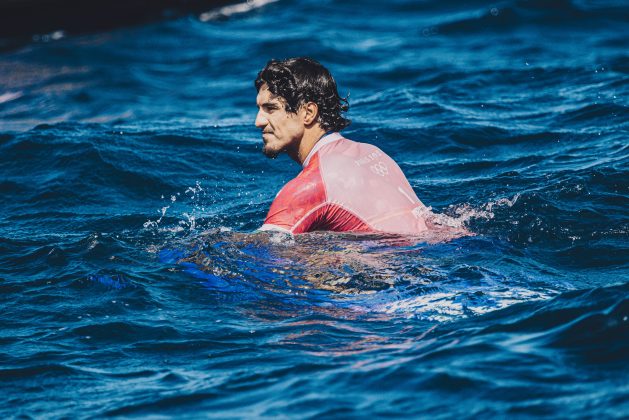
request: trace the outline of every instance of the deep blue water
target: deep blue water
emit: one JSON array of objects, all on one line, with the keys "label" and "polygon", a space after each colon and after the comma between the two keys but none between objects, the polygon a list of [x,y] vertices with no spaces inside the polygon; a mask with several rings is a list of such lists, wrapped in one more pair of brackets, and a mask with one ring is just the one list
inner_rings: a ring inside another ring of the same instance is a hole
[{"label": "deep blue water", "polygon": [[[449,417],[628,417],[629,411],[629,8],[624,1],[392,1],[303,1],[278,1],[237,14],[233,9],[87,35],[60,34],[35,37],[32,42],[0,53],[0,413],[2,417],[185,416],[290,417],[426,416]],[[343,133],[349,138],[374,143],[397,160],[420,198],[435,211],[466,224],[476,235],[442,243],[417,243],[403,238],[316,233],[290,238],[253,232],[262,222],[275,193],[300,170],[289,158],[265,159],[255,119],[255,74],[270,58],[310,55],[332,69],[342,95],[349,93],[353,124]]]}]

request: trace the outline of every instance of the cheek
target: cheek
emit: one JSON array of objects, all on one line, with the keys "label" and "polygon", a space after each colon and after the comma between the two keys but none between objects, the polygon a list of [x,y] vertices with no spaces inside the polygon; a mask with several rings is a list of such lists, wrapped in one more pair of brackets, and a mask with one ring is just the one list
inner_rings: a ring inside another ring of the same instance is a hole
[{"label": "cheek", "polygon": [[277,131],[281,130],[285,122],[283,118],[279,118],[276,116],[274,116],[269,119],[270,124],[273,128],[273,129]]},{"label": "cheek", "polygon": [[302,131],[303,127],[299,122],[300,121],[294,118],[289,118],[285,123],[287,129],[288,129],[292,132]]}]

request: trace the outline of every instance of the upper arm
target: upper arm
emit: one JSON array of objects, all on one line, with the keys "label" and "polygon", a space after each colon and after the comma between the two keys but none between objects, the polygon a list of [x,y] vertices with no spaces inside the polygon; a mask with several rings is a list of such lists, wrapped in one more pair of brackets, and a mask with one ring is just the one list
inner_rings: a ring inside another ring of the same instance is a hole
[{"label": "upper arm", "polygon": [[271,206],[263,225],[264,230],[272,229],[286,231],[293,233],[298,233],[310,231],[309,216],[326,202],[326,194],[322,179],[319,171],[317,162],[312,162],[307,168],[285,186],[276,197]]}]

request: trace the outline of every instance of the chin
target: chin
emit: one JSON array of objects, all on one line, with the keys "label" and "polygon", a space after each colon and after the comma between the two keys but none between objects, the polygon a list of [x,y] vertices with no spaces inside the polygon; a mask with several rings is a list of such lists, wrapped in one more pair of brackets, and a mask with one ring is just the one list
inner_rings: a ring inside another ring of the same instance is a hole
[{"label": "chin", "polygon": [[267,157],[273,159],[277,158],[281,151],[268,148],[267,146],[263,146],[262,153]]}]

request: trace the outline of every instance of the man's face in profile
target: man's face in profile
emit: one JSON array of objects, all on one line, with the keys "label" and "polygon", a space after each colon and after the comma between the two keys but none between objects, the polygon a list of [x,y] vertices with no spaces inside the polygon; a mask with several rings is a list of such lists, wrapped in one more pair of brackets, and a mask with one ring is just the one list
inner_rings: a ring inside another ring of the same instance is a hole
[{"label": "man's face in profile", "polygon": [[263,153],[270,158],[275,158],[279,153],[297,149],[299,145],[299,140],[303,137],[304,131],[304,125],[300,117],[301,113],[300,111],[294,114],[286,111],[284,99],[271,93],[265,83],[259,90],[256,100],[258,108],[255,125],[262,130],[262,135],[264,144],[263,149]]}]

